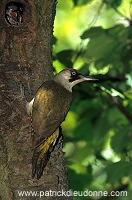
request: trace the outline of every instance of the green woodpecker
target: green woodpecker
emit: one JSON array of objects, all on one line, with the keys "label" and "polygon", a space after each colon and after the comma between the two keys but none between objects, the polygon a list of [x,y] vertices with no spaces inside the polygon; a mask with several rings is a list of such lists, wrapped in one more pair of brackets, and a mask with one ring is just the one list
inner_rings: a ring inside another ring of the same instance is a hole
[{"label": "green woodpecker", "polygon": [[36,174],[37,179],[38,179],[42,176],[44,168],[45,168],[49,159],[51,153],[58,137],[59,135],[59,128],[62,122],[64,121],[67,114],[69,110],[72,100],[72,87],[77,84],[84,81],[96,81],[97,79],[87,76],[82,75],[80,72],[74,69],[70,68],[63,70],[53,77],[53,79],[45,82],[41,85],[32,101],[28,103],[27,108],[28,114],[31,114],[32,118],[33,139],[35,147],[32,160],[32,177],[34,178]]}]

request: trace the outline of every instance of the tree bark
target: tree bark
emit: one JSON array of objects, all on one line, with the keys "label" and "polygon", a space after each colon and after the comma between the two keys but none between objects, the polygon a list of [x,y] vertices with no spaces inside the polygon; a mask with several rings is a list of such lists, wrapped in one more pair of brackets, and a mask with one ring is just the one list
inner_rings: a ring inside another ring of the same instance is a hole
[{"label": "tree bark", "polygon": [[[63,190],[67,191],[69,189],[67,177],[67,169],[64,162],[61,143],[58,144],[52,154],[48,165],[45,169],[42,178],[38,180],[31,178],[31,159],[33,153],[30,126],[31,128],[30,118],[27,116],[25,107],[26,103],[21,94],[21,82],[24,86],[27,100],[31,100],[31,96],[33,96],[38,87],[45,81],[51,79],[53,75],[52,62],[52,39],[53,27],[56,5],[56,0],[19,0],[23,5],[23,23],[16,25],[9,25],[5,19],[5,7],[9,0],[1,0],[0,13],[0,57],[1,79],[1,122],[0,145],[0,200],[33,199],[39,199],[39,191],[48,191],[52,190],[56,191]],[[30,195],[28,197],[24,195],[20,197],[19,194],[20,191],[37,191],[37,197]],[[71,197],[60,196],[54,199],[71,199]],[[50,199],[52,198],[47,196],[46,199]]]}]

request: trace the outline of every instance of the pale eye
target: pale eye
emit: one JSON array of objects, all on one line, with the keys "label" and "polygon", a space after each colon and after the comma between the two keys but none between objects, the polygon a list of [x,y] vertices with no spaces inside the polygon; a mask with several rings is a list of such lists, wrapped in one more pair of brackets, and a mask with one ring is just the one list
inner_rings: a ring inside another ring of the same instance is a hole
[{"label": "pale eye", "polygon": [[73,76],[77,74],[76,73],[74,70],[72,73]]}]

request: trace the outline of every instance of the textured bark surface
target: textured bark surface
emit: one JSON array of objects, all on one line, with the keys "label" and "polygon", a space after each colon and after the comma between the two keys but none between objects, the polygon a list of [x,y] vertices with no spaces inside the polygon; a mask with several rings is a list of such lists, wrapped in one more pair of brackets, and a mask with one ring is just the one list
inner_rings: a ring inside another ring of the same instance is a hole
[{"label": "textured bark surface", "polygon": [[[52,40],[53,26],[55,14],[56,2],[55,0],[20,0],[19,2],[23,3],[24,7],[23,19],[23,23],[17,26],[10,26],[5,19],[5,7],[9,0],[1,0],[0,13],[0,57],[1,79],[0,88],[1,86],[1,116],[0,120],[1,125],[0,142],[0,200],[33,199],[39,199],[39,192],[37,197],[29,196],[31,197],[18,197],[18,191],[40,191],[53,190],[57,191],[62,189],[65,190],[69,190],[67,178],[67,169],[64,162],[61,144],[58,145],[52,155],[47,167],[45,169],[43,177],[39,180],[33,179],[31,177],[31,160],[33,151],[32,147],[30,125],[30,118],[27,116],[25,108],[26,103],[21,94],[21,82],[24,86],[26,96],[29,101],[39,86],[45,81],[49,79],[53,76],[52,67]],[[54,199],[71,199],[71,197],[67,197],[54,197]],[[50,199],[53,197],[44,197],[44,199]]]}]

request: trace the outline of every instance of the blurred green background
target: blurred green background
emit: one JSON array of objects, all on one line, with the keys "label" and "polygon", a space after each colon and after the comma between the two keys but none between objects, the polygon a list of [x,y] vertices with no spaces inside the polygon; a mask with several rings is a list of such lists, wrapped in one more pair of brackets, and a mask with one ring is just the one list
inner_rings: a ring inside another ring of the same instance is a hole
[{"label": "blurred green background", "polygon": [[55,73],[65,68],[73,68],[77,69],[84,74],[93,76],[99,79],[98,83],[92,83],[84,82],[74,87],[73,102],[69,113],[66,120],[63,124],[64,144],[65,159],[68,167],[68,174],[70,182],[70,188],[79,191],[87,190],[94,191],[128,191],[128,197],[119,196],[115,197],[74,197],[74,199],[82,200],[85,199],[105,199],[132,200],[132,0],[58,0],[57,10],[54,28],[54,41],[53,50],[54,60],[53,64]]}]

